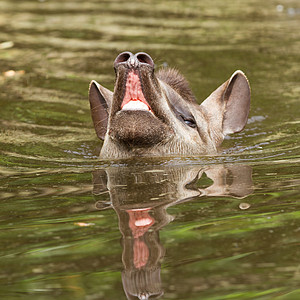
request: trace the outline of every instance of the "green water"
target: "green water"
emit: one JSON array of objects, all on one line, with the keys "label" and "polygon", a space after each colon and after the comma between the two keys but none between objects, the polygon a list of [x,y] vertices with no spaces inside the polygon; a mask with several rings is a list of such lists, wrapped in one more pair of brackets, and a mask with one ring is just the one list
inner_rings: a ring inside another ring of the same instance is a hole
[{"label": "green water", "polygon": [[[159,297],[165,299],[300,299],[300,293],[300,174],[299,126],[300,70],[300,1],[243,1],[197,0],[175,1],[95,1],[35,1],[0,0],[0,299],[73,299],[136,299],[132,295]],[[144,51],[152,56],[157,68],[167,65],[178,68],[186,77],[200,102],[237,69],[243,70],[249,78],[252,90],[252,101],[249,122],[244,131],[225,140],[221,154],[213,157],[183,158],[107,162],[97,159],[101,145],[95,134],[90,116],[87,92],[90,80],[94,79],[112,90],[114,82],[113,61],[117,54],[126,50],[133,52]],[[134,226],[135,221],[148,223],[143,227]]]}]

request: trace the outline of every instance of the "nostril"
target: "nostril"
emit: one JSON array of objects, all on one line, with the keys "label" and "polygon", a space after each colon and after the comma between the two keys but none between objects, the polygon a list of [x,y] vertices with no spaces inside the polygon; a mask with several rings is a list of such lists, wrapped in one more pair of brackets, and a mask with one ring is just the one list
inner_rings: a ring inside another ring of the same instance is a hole
[{"label": "nostril", "polygon": [[152,59],[148,54],[143,52],[140,52],[136,54],[137,59],[140,63],[144,63],[150,65],[152,67],[154,67],[154,63]]},{"label": "nostril", "polygon": [[130,52],[123,52],[119,54],[115,60],[114,65],[121,63],[127,62],[131,56],[132,56],[134,55]]}]

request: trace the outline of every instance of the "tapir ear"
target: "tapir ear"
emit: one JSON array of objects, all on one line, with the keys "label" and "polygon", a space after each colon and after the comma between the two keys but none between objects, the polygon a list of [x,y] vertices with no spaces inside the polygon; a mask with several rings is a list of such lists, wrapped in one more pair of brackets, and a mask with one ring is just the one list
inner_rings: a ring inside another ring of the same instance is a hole
[{"label": "tapir ear", "polygon": [[225,135],[241,131],[245,126],[247,122],[250,106],[250,87],[247,79],[243,72],[238,70],[239,71],[234,72],[230,79],[224,83],[207,98],[201,105],[206,109],[215,128],[220,128],[224,135]]},{"label": "tapir ear", "polygon": [[228,85],[225,91],[223,101],[227,102],[226,103],[226,108],[223,120],[223,133],[228,134],[241,131],[245,126],[247,122],[250,106],[250,87],[247,79],[243,72],[237,70],[231,77],[229,81]]},{"label": "tapir ear", "polygon": [[108,118],[110,108],[112,103],[113,93],[109,90],[105,88],[95,81],[94,80],[90,82],[89,93],[89,98],[92,118],[97,135],[100,139],[104,140],[105,135],[107,130]]}]

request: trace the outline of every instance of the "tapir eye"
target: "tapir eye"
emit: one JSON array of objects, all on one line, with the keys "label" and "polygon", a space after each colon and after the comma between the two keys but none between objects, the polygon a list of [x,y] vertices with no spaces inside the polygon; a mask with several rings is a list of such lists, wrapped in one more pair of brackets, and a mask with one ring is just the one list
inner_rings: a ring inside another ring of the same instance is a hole
[{"label": "tapir eye", "polygon": [[188,120],[184,120],[185,124],[186,124],[190,127],[192,128],[196,128],[196,123],[195,125],[194,121]]},{"label": "tapir eye", "polygon": [[181,117],[183,120],[185,124],[192,128],[196,128],[196,124],[195,120],[190,118],[188,119],[182,116]]}]

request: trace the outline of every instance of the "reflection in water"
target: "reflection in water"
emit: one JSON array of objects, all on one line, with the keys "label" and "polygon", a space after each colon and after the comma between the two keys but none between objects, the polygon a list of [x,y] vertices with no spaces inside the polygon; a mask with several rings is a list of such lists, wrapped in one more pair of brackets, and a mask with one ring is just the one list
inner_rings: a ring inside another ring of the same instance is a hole
[{"label": "reflection in water", "polygon": [[124,269],[122,276],[123,287],[128,299],[156,299],[163,295],[160,274],[160,262],[164,255],[164,249],[159,240],[159,231],[174,219],[167,212],[167,207],[190,200],[196,197],[209,196],[226,196],[242,198],[252,193],[253,188],[251,167],[243,165],[216,165],[207,167],[192,166],[158,167],[154,169],[134,166],[125,168],[111,167],[104,170],[96,170],[93,174],[94,195],[100,195],[108,189],[111,203],[97,202],[96,207],[101,210],[111,207],[116,211],[119,219],[119,226],[122,236],[122,243],[123,251],[122,258]]}]

